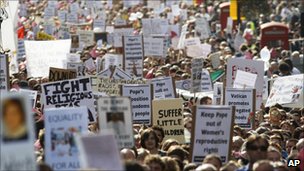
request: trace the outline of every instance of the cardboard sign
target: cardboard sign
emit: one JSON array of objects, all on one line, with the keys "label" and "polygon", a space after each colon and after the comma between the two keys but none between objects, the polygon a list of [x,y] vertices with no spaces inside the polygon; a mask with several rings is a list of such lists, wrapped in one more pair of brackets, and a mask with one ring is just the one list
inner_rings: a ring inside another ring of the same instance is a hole
[{"label": "cardboard sign", "polygon": [[8,64],[8,59],[6,55],[1,54],[0,57],[0,67],[1,65],[0,70],[0,94],[1,96],[7,93],[8,90],[9,92],[9,81]]},{"label": "cardboard sign", "polygon": [[67,68],[68,70],[72,70],[76,71],[76,76],[77,78],[85,76],[85,67],[83,63],[77,62],[68,62],[67,64]]},{"label": "cardboard sign", "polygon": [[213,90],[213,84],[208,70],[206,69],[202,69],[202,76],[200,84],[201,84],[201,90],[202,92],[211,91]]},{"label": "cardboard sign", "polygon": [[234,81],[233,88],[254,88],[257,76],[257,74],[254,74],[246,72],[241,70],[237,70],[236,77]]},{"label": "cardboard sign", "polygon": [[122,63],[123,59],[122,61],[123,56],[119,54],[112,54],[108,53],[103,56],[104,60],[104,65],[103,69],[107,69],[111,66],[115,66],[121,68],[123,67],[123,61]]},{"label": "cardboard sign", "polygon": [[89,122],[94,122],[96,117],[96,112],[94,106],[94,99],[92,93],[92,89],[91,85],[90,78],[81,78],[77,79],[74,79],[49,83],[42,84],[42,94],[41,96],[44,106],[45,109],[51,108],[70,107],[74,107],[87,106],[88,108],[88,116]]},{"label": "cardboard sign", "polygon": [[93,45],[94,43],[94,32],[92,31],[88,31],[78,30],[77,33],[79,36],[79,42],[84,44],[86,46]]},{"label": "cardboard sign", "polygon": [[67,55],[70,51],[71,43],[70,39],[66,40],[62,40],[46,41],[25,41],[25,46],[27,61],[27,71],[28,77],[48,77],[49,75],[49,67],[63,68],[65,67],[66,53]]},{"label": "cardboard sign", "polygon": [[[0,146],[1,150],[0,151],[1,156],[0,165],[0,170],[36,170],[36,156],[35,156],[33,143],[35,140],[34,134],[33,119],[31,111],[31,107],[27,98],[24,96],[13,94],[2,96],[2,94],[0,107],[2,111],[0,115],[1,134]],[[17,123],[11,121],[16,121],[18,119]],[[15,109],[17,110],[10,110]]]},{"label": "cardboard sign", "polygon": [[27,98],[28,99],[30,100],[30,105],[31,103],[32,108],[35,108],[37,96],[38,92],[36,91],[24,89],[19,89],[19,92],[25,95]]},{"label": "cardboard sign", "polygon": [[96,82],[94,86],[93,84],[92,87],[94,91],[103,92],[107,94],[108,95],[115,95],[117,96],[121,94],[119,84],[144,84],[145,82],[146,81],[138,80],[127,80],[117,79],[101,78],[103,79],[98,78],[94,81]]},{"label": "cardboard sign", "polygon": [[59,81],[64,80],[73,79],[77,77],[77,74],[75,70],[66,69],[56,68],[50,67],[49,76],[49,82]]},{"label": "cardboard sign", "polygon": [[236,124],[243,128],[248,129],[254,129],[255,113],[255,89],[242,89],[226,88],[225,93],[225,95],[224,99],[225,105],[231,106],[235,106],[235,124]]},{"label": "cardboard sign", "polygon": [[299,75],[295,75],[283,77],[278,77],[274,82],[271,88],[271,90],[265,106],[268,107],[275,105],[277,103],[287,107],[293,107],[302,108],[304,105],[304,85],[303,78],[304,80],[304,74],[297,74]]},{"label": "cardboard sign", "polygon": [[213,106],[203,105],[201,106],[197,106],[194,115],[193,119],[194,119],[192,128],[191,147],[191,157],[190,161],[198,164],[201,163],[208,154],[214,153],[218,154],[221,158],[222,162],[225,163],[229,161],[231,150],[231,146],[233,133],[234,111],[234,107],[230,106]]},{"label": "cardboard sign", "polygon": [[153,84],[154,92],[153,94],[155,99],[164,98],[175,98],[176,96],[175,87],[174,87],[175,85],[172,79],[172,77],[165,77],[163,78],[156,78],[151,80],[151,81],[149,82]]},{"label": "cardboard sign", "polygon": [[254,87],[256,90],[256,109],[260,109],[262,101],[263,89],[264,68],[264,62],[262,61],[249,60],[245,59],[241,59],[231,58],[232,59],[228,59],[227,67],[226,80],[226,87],[233,87],[233,83],[236,77],[236,74],[237,70],[240,70],[254,74],[257,74],[257,77],[256,82]]},{"label": "cardboard sign", "polygon": [[77,136],[77,147],[79,147],[80,161],[81,168],[92,168],[100,170],[114,171],[119,170],[124,170],[119,150],[115,136],[113,132],[103,130],[103,131],[98,134],[92,135],[86,135],[80,136],[82,137]]},{"label": "cardboard sign", "polygon": [[143,77],[143,59],[144,55],[143,48],[143,43],[142,36],[140,35],[136,36],[125,36],[123,37],[124,57],[124,70],[129,74],[136,77]]},{"label": "cardboard sign", "polygon": [[152,109],[152,104],[151,104],[153,97],[153,90],[151,84],[146,84],[138,85],[140,84],[133,85],[129,85],[126,84],[122,85],[122,96],[130,97],[131,101],[133,117],[133,124],[144,124],[151,125]]},{"label": "cardboard sign", "polygon": [[80,169],[78,148],[76,145],[74,135],[77,134],[83,134],[87,132],[87,127],[88,123],[86,118],[87,116],[87,107],[80,107],[78,108],[72,108],[48,109],[44,111],[45,123],[45,162],[54,170],[76,170]]},{"label": "cardboard sign", "polygon": [[157,38],[145,37],[144,40],[144,52],[145,56],[160,57],[165,57],[163,52],[164,46],[163,41],[165,40],[162,38]]},{"label": "cardboard sign", "polygon": [[111,129],[115,132],[115,136],[118,142],[119,149],[120,148],[132,148],[134,145],[133,129],[132,122],[131,101],[130,98],[126,97],[102,97],[98,99],[98,106],[99,122],[101,131],[104,129]]},{"label": "cardboard sign", "polygon": [[183,109],[183,103],[182,99],[156,99],[158,100],[153,100],[152,104],[153,108],[153,125],[157,125],[162,127],[163,128],[165,133],[165,137],[164,141],[167,139],[172,138],[178,140],[179,143],[183,143],[185,142],[184,135],[183,114],[182,115]]},{"label": "cardboard sign", "polygon": [[191,91],[192,93],[197,92],[199,92],[201,90],[202,74],[203,62],[203,58],[194,58],[193,60],[192,58],[191,71],[191,80],[192,86]]}]

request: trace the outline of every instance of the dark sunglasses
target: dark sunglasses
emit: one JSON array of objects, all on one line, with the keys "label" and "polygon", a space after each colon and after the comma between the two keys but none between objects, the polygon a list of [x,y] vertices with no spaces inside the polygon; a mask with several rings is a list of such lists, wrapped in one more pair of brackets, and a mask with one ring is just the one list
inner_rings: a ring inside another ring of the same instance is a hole
[{"label": "dark sunglasses", "polygon": [[268,147],[264,146],[249,146],[248,149],[254,151],[260,150],[263,151],[267,151]]}]

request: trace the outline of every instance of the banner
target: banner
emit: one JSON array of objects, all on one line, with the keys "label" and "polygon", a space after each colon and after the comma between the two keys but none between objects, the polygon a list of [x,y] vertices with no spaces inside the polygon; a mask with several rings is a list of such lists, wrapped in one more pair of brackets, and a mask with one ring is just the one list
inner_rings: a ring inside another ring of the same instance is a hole
[{"label": "banner", "polygon": [[2,54],[0,54],[0,67],[1,65],[0,70],[0,96],[4,95],[5,94],[9,91],[10,87],[9,89],[9,75],[8,68],[9,70],[8,65],[8,59],[6,55]]},{"label": "banner", "polygon": [[65,69],[50,67],[49,76],[49,82],[59,81],[64,80],[73,79],[77,77],[77,74],[75,70]]},{"label": "banner", "polygon": [[124,70],[129,74],[136,77],[143,77],[143,56],[144,58],[143,44],[142,35],[139,35],[135,36],[124,36],[123,38],[124,58]]},{"label": "banner", "polygon": [[164,141],[170,138],[178,140],[178,142],[182,144],[183,143],[185,142],[184,131],[183,116],[182,111],[183,113],[183,103],[182,99],[158,99],[152,101],[153,110],[153,125],[157,125],[162,127],[163,128],[165,133],[165,137]]},{"label": "banner", "polygon": [[224,96],[224,104],[230,106],[235,106],[235,124],[236,124],[243,128],[248,129],[254,129],[255,113],[255,101],[256,103],[255,96],[255,89],[242,89],[226,88]]},{"label": "banner", "polygon": [[77,147],[79,147],[80,161],[81,168],[93,168],[99,170],[111,171],[124,170],[123,165],[120,154],[115,137],[114,133],[109,131],[104,130],[98,134],[92,135],[90,135],[76,136]]},{"label": "banner", "polygon": [[19,92],[25,95],[29,100],[32,107],[33,108],[35,108],[36,102],[38,91],[29,90],[25,89],[19,89]]},{"label": "banner", "polygon": [[173,81],[172,77],[164,77],[162,78],[156,78],[148,81],[153,84],[154,94],[153,92],[154,96],[155,99],[164,98],[176,98],[175,85]]},{"label": "banner", "polygon": [[130,98],[126,97],[102,97],[98,99],[98,105],[99,123],[101,132],[105,129],[111,129],[115,132],[115,136],[117,140],[119,148],[132,148],[134,145],[133,129],[132,120],[131,106],[131,102]]},{"label": "banner", "polygon": [[0,114],[0,124],[1,128],[0,137],[0,152],[1,156],[0,165],[0,170],[29,170],[33,171],[37,170],[36,165],[36,156],[35,156],[33,143],[35,140],[34,134],[33,119],[30,105],[28,99],[24,96],[13,94],[2,96],[1,99],[0,109],[3,110]]},{"label": "banner", "polygon": [[244,59],[230,58],[232,59],[228,59],[227,67],[226,80],[226,87],[233,87],[233,83],[235,79],[237,70],[240,70],[254,74],[257,74],[257,77],[256,82],[254,87],[256,90],[256,109],[260,109],[262,102],[263,88],[264,68],[264,62],[262,61],[250,60]]},{"label": "banner", "polygon": [[122,86],[122,96],[130,97],[131,99],[132,110],[133,116],[133,124],[142,124],[151,125],[152,109],[152,104],[151,104],[153,97],[153,92],[152,85],[150,84],[143,84],[141,85],[137,84],[131,85],[125,84],[123,85]]},{"label": "banner", "polygon": [[88,108],[88,116],[89,122],[94,122],[96,117],[96,112],[94,106],[94,99],[92,93],[92,89],[91,85],[90,78],[78,78],[80,79],[75,79],[55,82],[42,84],[42,96],[41,94],[42,101],[44,105],[44,109],[52,108],[69,107],[74,107],[87,106]]},{"label": "banner", "polygon": [[304,84],[303,80],[304,78],[304,74],[299,74],[297,75],[296,75],[281,77],[276,78],[271,88],[271,90],[265,106],[268,107],[275,105],[277,103],[284,106],[285,107],[293,107],[302,108],[304,105],[304,87],[303,89]]},{"label": "banner", "polygon": [[211,91],[213,90],[213,86],[212,88],[213,85],[209,72],[207,69],[202,69],[202,78],[200,84],[201,82],[201,90],[202,92]]},{"label": "banner", "polygon": [[25,45],[26,54],[27,60],[27,71],[28,77],[48,77],[49,75],[49,67],[64,68],[65,66],[66,54],[70,52],[71,42],[71,40],[56,40],[54,41],[24,41]]},{"label": "banner", "polygon": [[76,76],[77,78],[85,76],[85,67],[83,63],[81,62],[68,62],[67,65],[67,69],[70,70],[75,70],[76,72]]},{"label": "banner", "polygon": [[80,107],[78,108],[72,108],[48,109],[44,111],[45,125],[45,162],[54,170],[76,170],[80,169],[78,148],[76,145],[74,135],[77,134],[83,134],[87,132],[88,123],[86,118],[88,114],[87,113],[87,107]]},{"label": "banner", "polygon": [[230,106],[212,106],[204,105],[202,106],[197,106],[194,113],[192,131],[191,144],[190,146],[191,162],[195,163],[200,164],[208,154],[214,153],[219,155],[223,163],[227,163],[229,161],[231,150],[231,146],[233,133],[234,107]]},{"label": "banner", "polygon": [[191,71],[191,82],[192,84],[191,93],[199,92],[201,89],[202,76],[203,62],[203,58],[194,58],[193,60],[192,58]]}]

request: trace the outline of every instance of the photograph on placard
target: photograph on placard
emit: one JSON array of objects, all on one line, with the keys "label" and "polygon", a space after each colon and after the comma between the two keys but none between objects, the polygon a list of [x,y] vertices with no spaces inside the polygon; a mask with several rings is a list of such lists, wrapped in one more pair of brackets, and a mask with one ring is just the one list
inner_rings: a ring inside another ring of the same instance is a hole
[{"label": "photograph on placard", "polygon": [[71,35],[71,48],[78,49],[79,47],[79,35],[73,34],[75,35]]}]

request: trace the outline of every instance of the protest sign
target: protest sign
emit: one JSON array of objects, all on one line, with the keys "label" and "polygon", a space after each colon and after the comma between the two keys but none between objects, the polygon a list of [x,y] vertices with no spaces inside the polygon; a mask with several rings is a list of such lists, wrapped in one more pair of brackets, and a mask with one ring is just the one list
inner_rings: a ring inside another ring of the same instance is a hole
[{"label": "protest sign", "polygon": [[78,30],[77,33],[79,36],[79,42],[82,43],[87,46],[95,44],[94,43],[94,33],[95,32],[91,31]]},{"label": "protest sign", "polygon": [[163,52],[164,46],[164,39],[162,38],[156,38],[148,37],[144,37],[144,54],[145,56],[160,57],[165,57]]},{"label": "protest sign", "polygon": [[65,22],[67,17],[67,12],[68,14],[67,10],[60,10],[56,13],[58,13],[58,17],[61,22]]},{"label": "protest sign", "polygon": [[152,108],[153,113],[152,118],[153,116],[153,125],[157,125],[162,127],[163,128],[165,133],[165,137],[164,141],[167,139],[171,138],[176,140],[180,143],[184,143],[185,142],[184,135],[183,114],[182,115],[183,109],[182,99],[156,99],[152,101],[152,105],[153,109]]},{"label": "protest sign", "polygon": [[187,54],[187,56],[192,57],[201,57],[206,58],[211,51],[211,45],[205,44],[200,44],[198,45],[194,45],[186,46]]},{"label": "protest sign", "polygon": [[122,47],[123,47],[122,35],[123,36],[133,35],[134,29],[132,28],[115,28],[113,34],[114,34],[113,41],[114,41],[113,46],[117,48]]},{"label": "protest sign", "polygon": [[77,77],[77,74],[75,70],[65,69],[50,67],[49,76],[49,82],[59,81],[64,80],[73,79]]},{"label": "protest sign", "polygon": [[169,28],[169,21],[168,19],[158,18],[155,18],[151,19],[151,34],[168,34]]},{"label": "protest sign", "polygon": [[176,98],[175,85],[173,81],[172,77],[164,77],[162,78],[155,78],[149,81],[153,84],[154,94],[153,92],[154,96],[155,99],[164,98]]},{"label": "protest sign", "polygon": [[67,62],[81,62],[80,55],[81,54],[72,53],[68,53],[67,56]]},{"label": "protest sign", "polygon": [[11,89],[9,87],[9,75],[8,68],[9,70],[8,64],[8,60],[7,55],[1,54],[0,57],[0,67],[1,65],[0,70],[0,94],[1,96]]},{"label": "protest sign", "polygon": [[28,99],[29,101],[30,99],[30,105],[31,103],[32,108],[35,108],[37,96],[38,92],[33,90],[21,89],[19,89],[19,92],[25,95]]},{"label": "protest sign", "polygon": [[0,166],[0,170],[36,170],[36,160],[33,143],[35,140],[34,134],[33,119],[30,106],[29,101],[25,96],[15,94],[5,95],[3,97],[1,93],[1,100],[0,109],[6,109],[1,111],[0,120],[1,129],[0,138],[0,151],[1,155]]},{"label": "protest sign", "polygon": [[201,84],[201,91],[205,92],[208,91],[212,91],[213,89],[212,85],[213,87],[213,85],[209,72],[207,69],[202,69],[202,76],[200,84]]},{"label": "protest sign", "polygon": [[23,39],[19,39],[18,41],[17,50],[18,48],[17,55],[17,59],[20,59],[24,57],[24,55],[26,55],[25,51],[24,40]]},{"label": "protest sign", "polygon": [[260,109],[262,102],[263,87],[264,69],[264,63],[263,61],[259,61],[243,59],[231,58],[232,59],[228,59],[227,67],[226,80],[226,87],[233,87],[233,83],[235,79],[237,70],[240,70],[254,74],[257,74],[257,77],[254,88],[256,89],[256,109]]},{"label": "protest sign", "polygon": [[210,30],[208,22],[205,18],[196,18],[195,25],[195,30],[198,37],[200,37],[200,39],[205,39],[209,38],[210,34]]},{"label": "protest sign", "polygon": [[208,154],[215,153],[219,155],[223,163],[225,163],[229,161],[231,150],[231,146],[233,133],[234,111],[234,106],[212,106],[204,105],[202,106],[197,106],[193,113],[194,114],[193,121],[191,143],[191,147],[190,151],[191,157],[190,161],[198,164],[201,163]]},{"label": "protest sign", "polygon": [[191,80],[189,79],[186,80],[183,80],[175,81],[175,85],[176,89],[187,90],[189,90],[189,92],[192,86],[191,85]]},{"label": "protest sign", "polygon": [[199,92],[201,90],[202,74],[203,62],[203,58],[194,58],[192,59],[191,70],[191,82],[192,86],[191,91],[192,93]]},{"label": "protest sign", "polygon": [[79,49],[80,48],[79,35],[78,34],[75,34],[71,35],[71,48],[74,49]]},{"label": "protest sign", "polygon": [[111,66],[115,66],[121,68],[123,67],[123,61],[122,63],[123,59],[122,61],[123,56],[119,54],[112,54],[108,53],[103,56],[104,60],[104,65],[103,69],[107,69]]},{"label": "protest sign", "polygon": [[76,136],[77,138],[76,139],[77,147],[79,147],[80,160],[80,164],[81,168],[92,168],[100,170],[112,171],[123,170],[123,165],[115,137],[114,133],[110,131],[104,130],[98,134],[92,135],[88,135]]},{"label": "protest sign", "polygon": [[221,65],[221,60],[220,59],[221,53],[213,53],[211,54],[210,54],[209,58],[211,61],[212,67],[216,69],[217,68]]},{"label": "protest sign", "polygon": [[297,75],[296,75],[281,77],[276,78],[271,88],[271,90],[265,106],[268,107],[275,105],[277,103],[284,106],[285,107],[295,107],[302,108],[304,105],[304,85],[303,78],[304,80],[304,74],[299,74]]},{"label": "protest sign", "polygon": [[78,24],[76,23],[78,23],[78,14],[73,12],[69,13],[67,13],[66,19],[68,23]]},{"label": "protest sign", "polygon": [[198,37],[195,37],[191,38],[185,39],[184,44],[184,46],[188,47],[189,46],[199,46],[201,43],[199,38]]},{"label": "protest sign", "polygon": [[269,80],[267,76],[264,76],[264,82],[263,86],[264,84],[263,89],[263,101],[267,100],[269,93]]},{"label": "protest sign", "polygon": [[227,88],[225,89],[224,100],[224,104],[230,106],[235,106],[235,124],[236,124],[243,128],[248,129],[254,129],[255,113],[255,89],[243,89]]},{"label": "protest sign", "polygon": [[92,72],[92,71],[96,70],[96,66],[93,59],[91,58],[90,58],[86,60],[85,59],[84,64],[87,69],[87,70]]},{"label": "protest sign", "polygon": [[87,127],[88,123],[86,117],[88,112],[86,107],[80,107],[78,108],[58,108],[48,109],[44,111],[45,125],[45,162],[54,170],[76,170],[80,169],[79,156],[78,148],[76,145],[74,135],[77,134],[83,134],[87,132]]},{"label": "protest sign", "polygon": [[133,130],[132,121],[131,102],[130,98],[126,97],[102,97],[97,100],[98,106],[99,122],[101,131],[104,129],[111,129],[115,132],[115,136],[117,140],[119,148],[132,148],[134,145]]},{"label": "protest sign", "polygon": [[87,106],[88,108],[88,116],[89,122],[94,122],[96,117],[96,112],[94,106],[94,101],[92,93],[92,89],[91,85],[90,78],[81,78],[77,79],[72,79],[68,80],[42,84],[42,94],[41,96],[43,104],[45,109],[51,108],[70,107],[74,107]]},{"label": "protest sign", "polygon": [[55,16],[55,8],[51,7],[46,7],[44,10],[44,20],[48,20]]},{"label": "protest sign", "polygon": [[122,85],[122,96],[130,97],[131,101],[133,117],[133,124],[145,124],[149,125],[151,124],[152,110],[152,104],[151,104],[153,97],[153,90],[151,84],[143,84],[141,85],[137,84],[131,85],[126,84]]},{"label": "protest sign", "polygon": [[105,32],[106,23],[105,19],[99,18],[97,18],[95,19],[93,24],[94,28],[101,28],[102,33],[104,30]]},{"label": "protest sign", "polygon": [[213,96],[213,104],[216,105],[222,105],[223,103],[223,97],[222,99],[224,92],[224,88],[222,87],[224,87],[222,82],[216,82],[214,83]]},{"label": "protest sign", "polygon": [[144,55],[143,48],[143,44],[142,35],[139,35],[135,36],[124,36],[123,38],[124,58],[124,69],[126,72],[127,73],[135,77],[143,77],[143,59]]},{"label": "protest sign", "polygon": [[131,75],[130,75],[120,68],[117,67],[117,69],[114,65],[115,70],[114,68],[114,71],[110,77],[110,78],[119,79],[128,80],[132,79]]},{"label": "protest sign", "polygon": [[68,70],[72,70],[76,71],[76,77],[79,78],[77,77],[81,77],[85,76],[85,67],[83,63],[79,62],[68,62],[67,64],[67,68]]},{"label": "protest sign", "polygon": [[66,54],[70,53],[71,42],[70,38],[69,40],[65,40],[43,41],[25,41],[25,46],[27,61],[27,73],[28,77],[48,77],[49,75],[49,67],[64,68],[65,66]]},{"label": "protest sign", "polygon": [[254,74],[246,72],[241,70],[237,70],[236,76],[234,81],[233,88],[254,88],[257,76],[257,74]]}]

